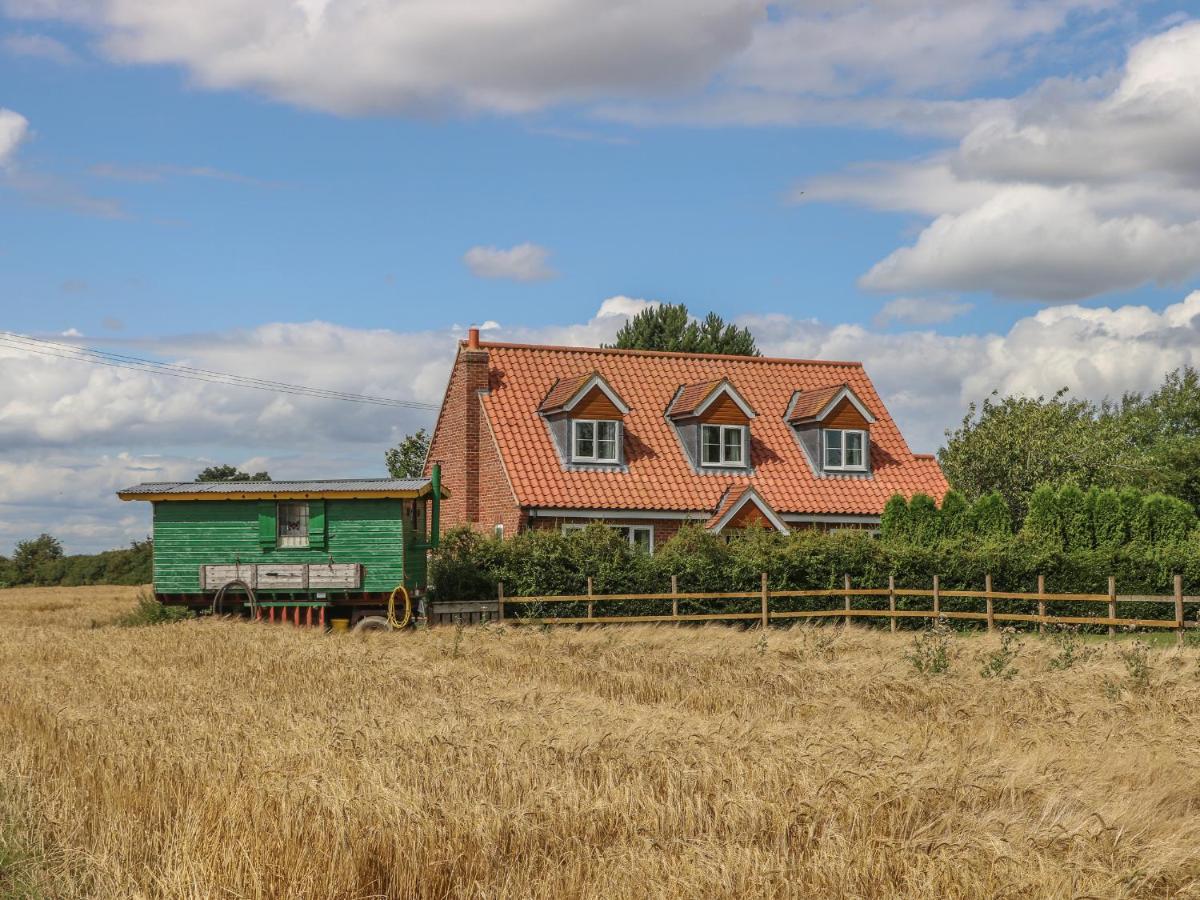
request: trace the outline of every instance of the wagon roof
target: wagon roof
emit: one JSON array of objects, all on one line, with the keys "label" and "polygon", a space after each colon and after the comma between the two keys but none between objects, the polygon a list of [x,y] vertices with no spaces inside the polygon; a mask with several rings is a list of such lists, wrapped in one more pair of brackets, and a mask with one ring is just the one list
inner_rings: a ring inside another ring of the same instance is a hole
[{"label": "wagon roof", "polygon": [[[351,479],[285,481],[156,482],[146,482],[118,491],[118,496],[123,500],[171,501],[198,500],[289,499],[408,499],[426,496],[432,492],[432,479],[355,478]],[[446,496],[444,487],[441,493]]]}]

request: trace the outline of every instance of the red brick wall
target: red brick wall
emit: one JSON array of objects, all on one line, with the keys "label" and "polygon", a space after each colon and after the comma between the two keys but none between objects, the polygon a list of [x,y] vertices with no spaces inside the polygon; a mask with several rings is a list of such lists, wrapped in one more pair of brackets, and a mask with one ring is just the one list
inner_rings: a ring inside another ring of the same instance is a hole
[{"label": "red brick wall", "polygon": [[430,447],[427,469],[436,461],[442,464],[443,484],[450,495],[442,504],[441,524],[444,531],[467,523],[479,530],[490,531],[498,524],[505,525],[505,534],[510,535],[521,527],[521,516],[506,476],[480,401],[480,394],[489,387],[489,363],[486,349],[472,349],[462,346],[452,370],[443,405]]}]

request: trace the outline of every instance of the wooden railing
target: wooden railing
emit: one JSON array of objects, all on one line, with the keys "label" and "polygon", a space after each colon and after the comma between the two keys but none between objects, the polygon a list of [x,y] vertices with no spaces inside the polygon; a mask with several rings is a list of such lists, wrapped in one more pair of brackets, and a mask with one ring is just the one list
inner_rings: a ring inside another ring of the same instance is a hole
[{"label": "wooden railing", "polygon": [[[714,592],[679,592],[673,577],[671,593],[595,594],[589,577],[587,594],[508,597],[500,584],[495,607],[496,619],[540,624],[559,625],[726,621],[749,621],[765,626],[777,621],[830,618],[842,618],[847,625],[855,618],[888,618],[893,632],[899,619],[914,618],[983,621],[991,631],[1000,623],[1030,623],[1038,625],[1106,625],[1111,635],[1119,627],[1176,629],[1181,635],[1186,628],[1200,627],[1200,623],[1185,621],[1185,604],[1200,604],[1200,596],[1184,596],[1181,575],[1174,576],[1171,595],[1118,595],[1114,576],[1109,578],[1107,593],[1052,593],[1045,591],[1045,579],[1039,575],[1037,592],[993,591],[992,576],[986,576],[983,590],[945,590],[936,575],[930,588],[899,588],[892,577],[886,588],[855,587],[847,574],[841,588],[804,590],[770,590],[765,572],[758,591]],[[670,603],[669,614],[595,615],[597,604]],[[757,609],[707,612],[680,612],[680,604],[692,601],[744,601],[757,600]],[[772,609],[772,601],[792,598],[843,598],[841,608],[796,610]],[[1168,618],[1117,617],[1120,604],[1167,606]],[[1065,604],[1105,604],[1104,615],[1052,615],[1049,609]],[[546,616],[536,606],[574,604],[587,610],[583,616]],[[984,610],[946,610],[943,601],[950,598],[984,600]],[[1037,613],[996,610],[996,602],[1036,602]],[[929,609],[897,609],[898,598],[931,597]],[[854,607],[855,598],[887,598],[887,609]]]}]

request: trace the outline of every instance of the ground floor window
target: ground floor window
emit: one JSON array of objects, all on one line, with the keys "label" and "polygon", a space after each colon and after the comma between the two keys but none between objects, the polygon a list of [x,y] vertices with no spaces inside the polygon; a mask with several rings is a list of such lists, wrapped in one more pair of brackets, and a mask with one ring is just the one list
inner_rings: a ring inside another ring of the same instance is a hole
[{"label": "ground floor window", "polygon": [[[652,554],[654,550],[654,530],[652,525],[630,525],[608,524],[608,526],[616,531],[633,546]],[[587,525],[579,523],[569,523],[563,525],[562,530],[564,534],[583,530]]]}]

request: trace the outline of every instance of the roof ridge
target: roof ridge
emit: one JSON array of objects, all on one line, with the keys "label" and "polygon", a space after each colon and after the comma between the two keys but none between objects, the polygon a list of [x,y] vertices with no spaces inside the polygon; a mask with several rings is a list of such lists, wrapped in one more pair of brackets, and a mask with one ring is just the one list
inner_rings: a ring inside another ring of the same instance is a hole
[{"label": "roof ridge", "polygon": [[619,355],[718,360],[757,363],[784,363],[839,367],[849,367],[864,368],[861,361],[739,355],[650,350],[562,345],[553,345],[507,342],[487,342],[481,341],[478,349],[507,349],[597,353]]}]

